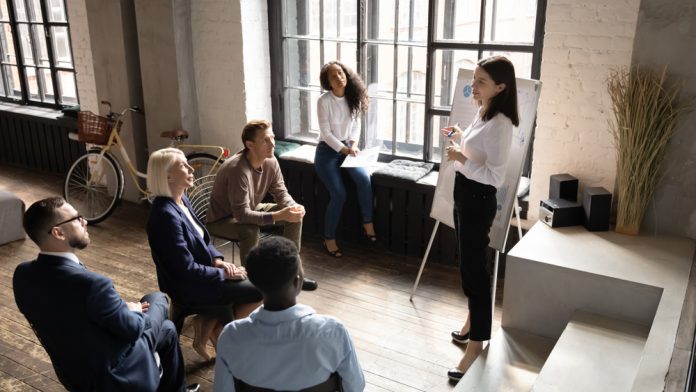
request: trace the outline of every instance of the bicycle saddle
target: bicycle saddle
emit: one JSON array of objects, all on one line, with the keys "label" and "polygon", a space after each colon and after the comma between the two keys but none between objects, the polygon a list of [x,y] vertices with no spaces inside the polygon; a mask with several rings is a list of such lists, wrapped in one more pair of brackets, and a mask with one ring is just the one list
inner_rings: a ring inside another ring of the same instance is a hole
[{"label": "bicycle saddle", "polygon": [[187,131],[182,129],[177,129],[169,131],[165,131],[160,134],[161,137],[176,140],[183,140],[187,139],[189,135]]}]

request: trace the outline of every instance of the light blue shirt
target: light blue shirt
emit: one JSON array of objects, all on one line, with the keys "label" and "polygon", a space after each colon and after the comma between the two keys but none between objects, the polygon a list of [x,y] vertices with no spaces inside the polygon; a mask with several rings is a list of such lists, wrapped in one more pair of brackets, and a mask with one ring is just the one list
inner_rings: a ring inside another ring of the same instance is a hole
[{"label": "light blue shirt", "polygon": [[214,381],[214,392],[235,391],[234,377],[252,386],[280,390],[298,390],[316,385],[327,380],[332,373],[337,372],[341,377],[345,392],[364,391],[365,380],[349,335],[342,323],[334,317],[319,315],[309,306],[298,304],[282,311],[266,311],[262,305],[246,318],[231,322],[224,329],[218,341]]}]

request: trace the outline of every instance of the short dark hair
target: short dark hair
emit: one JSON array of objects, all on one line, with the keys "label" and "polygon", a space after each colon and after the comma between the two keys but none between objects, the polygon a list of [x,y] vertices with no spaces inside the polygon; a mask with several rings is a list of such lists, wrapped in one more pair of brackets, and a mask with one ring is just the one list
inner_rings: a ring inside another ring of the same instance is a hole
[{"label": "short dark hair", "polygon": [[264,131],[272,126],[271,122],[264,120],[250,120],[244,127],[242,131],[242,140],[245,152],[247,150],[246,141],[254,141],[259,131]]},{"label": "short dark hair", "polygon": [[261,240],[258,245],[251,249],[246,258],[246,267],[250,281],[263,293],[273,293],[278,291],[290,284],[298,273],[300,262],[296,246],[293,242],[283,237],[274,236],[269,238]]},{"label": "short dark hair", "polygon": [[513,64],[510,60],[503,56],[495,56],[480,60],[477,65],[484,69],[491,77],[496,84],[505,83],[505,89],[492,98],[487,108],[485,113],[482,113],[482,119],[486,121],[491,119],[501,112],[509,118],[514,126],[519,126],[518,102],[517,95],[516,78]]},{"label": "short dark hair", "polygon": [[37,201],[28,208],[24,214],[23,219],[23,226],[25,231],[32,241],[41,247],[41,243],[53,225],[60,221],[60,217],[57,210],[67,202],[61,197],[52,197]]}]

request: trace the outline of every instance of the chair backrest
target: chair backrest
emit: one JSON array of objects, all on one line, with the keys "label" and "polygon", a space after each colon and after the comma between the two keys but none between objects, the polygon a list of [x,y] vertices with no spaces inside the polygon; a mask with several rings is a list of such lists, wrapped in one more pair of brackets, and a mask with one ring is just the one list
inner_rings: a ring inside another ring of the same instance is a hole
[{"label": "chair backrest", "polygon": [[194,180],[193,185],[187,191],[187,196],[191,204],[193,211],[201,222],[206,225],[207,221],[207,213],[210,201],[210,198],[215,180],[216,176],[214,173],[210,175],[203,176]]},{"label": "chair backrest", "polygon": [[[343,389],[340,375],[337,373],[333,373],[327,380],[317,385],[300,390],[299,392],[343,392]],[[240,380],[235,378],[234,380],[235,384],[235,389],[240,392],[276,392],[275,390],[253,386],[247,384]]]}]

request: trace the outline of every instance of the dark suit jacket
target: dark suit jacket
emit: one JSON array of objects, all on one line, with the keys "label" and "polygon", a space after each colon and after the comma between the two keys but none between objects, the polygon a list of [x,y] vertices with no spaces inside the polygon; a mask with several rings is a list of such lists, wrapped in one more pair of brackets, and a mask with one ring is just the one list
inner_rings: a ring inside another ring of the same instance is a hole
[{"label": "dark suit jacket", "polygon": [[152,353],[145,339],[141,338],[145,330],[151,326],[148,314],[130,311],[125,303],[117,293],[110,279],[89,271],[72,260],[65,258],[40,254],[35,261],[21,263],[16,269],[13,278],[13,287],[17,306],[31,324],[49,355],[55,370],[60,380],[68,390],[81,391],[155,391],[159,383],[159,372]]},{"label": "dark suit jacket", "polygon": [[[195,214],[191,214],[204,230],[204,238],[200,237],[191,223],[172,199],[165,197],[156,197],[153,202],[147,225],[148,240],[156,267],[160,290],[168,294],[176,301],[191,304],[203,304],[221,299],[221,287],[225,279],[223,270],[212,266],[212,260],[217,257],[223,258],[222,254],[211,244],[210,237],[204,225],[199,222]],[[188,199],[184,196],[184,202],[187,208],[192,211]]]}]

